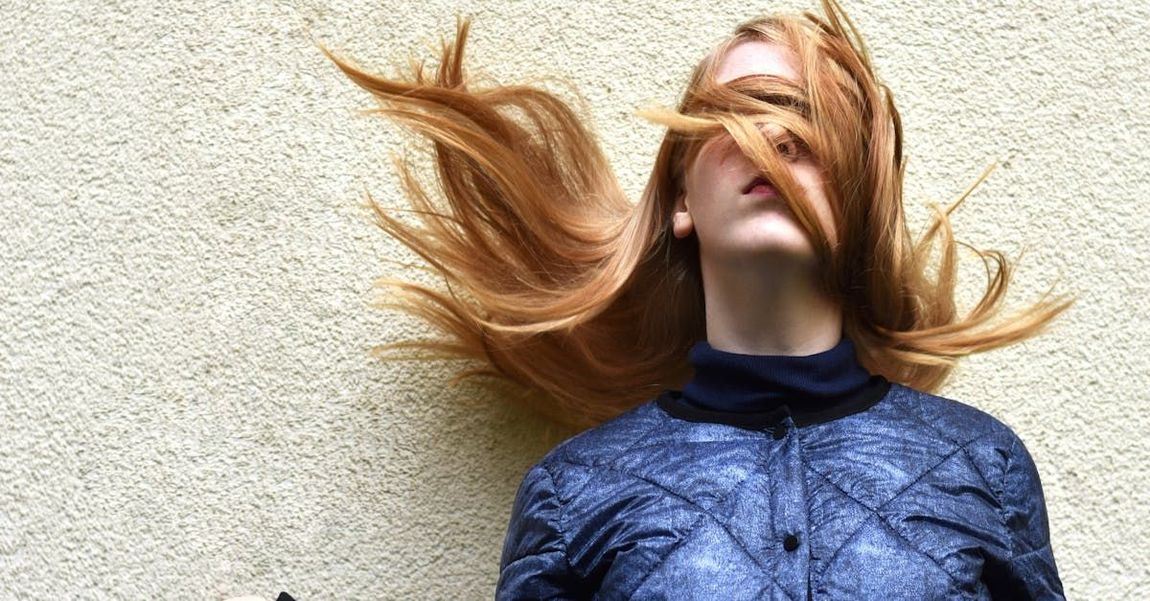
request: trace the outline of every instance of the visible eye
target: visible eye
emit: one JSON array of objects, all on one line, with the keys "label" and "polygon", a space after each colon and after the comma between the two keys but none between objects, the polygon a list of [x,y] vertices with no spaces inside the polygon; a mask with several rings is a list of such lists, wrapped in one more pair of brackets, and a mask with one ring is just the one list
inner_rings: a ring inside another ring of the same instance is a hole
[{"label": "visible eye", "polygon": [[776,150],[785,160],[794,161],[804,158],[809,154],[809,148],[800,140],[791,136],[787,136],[776,142]]}]

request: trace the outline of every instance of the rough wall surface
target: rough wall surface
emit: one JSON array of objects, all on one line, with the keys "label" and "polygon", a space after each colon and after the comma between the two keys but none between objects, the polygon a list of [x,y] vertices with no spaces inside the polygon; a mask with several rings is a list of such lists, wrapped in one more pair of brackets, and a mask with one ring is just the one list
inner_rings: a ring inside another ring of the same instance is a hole
[{"label": "rough wall surface", "polygon": [[[371,226],[362,193],[399,203],[399,189],[387,155],[404,138],[387,122],[353,115],[372,103],[322,56],[306,33],[383,72],[451,32],[457,11],[474,16],[471,65],[504,82],[557,74],[575,83],[625,188],[637,198],[661,132],[632,115],[643,103],[674,103],[694,60],[738,22],[762,10],[816,8],[813,2],[555,1],[382,2],[362,0],[121,2],[0,4],[0,283],[0,599],[205,599],[289,591],[299,599],[490,598],[511,500],[525,468],[565,435],[473,388],[448,386],[449,363],[382,365],[367,355],[372,344],[430,334],[424,323],[367,307],[374,277],[426,278],[414,256]],[[903,112],[909,163],[906,201],[913,232],[926,221],[926,200],[952,200],[993,160],[1002,165],[953,217],[960,240],[1016,255],[1026,248],[1010,297],[1019,308],[1053,285],[1080,300],[1047,334],[1028,342],[965,360],[943,394],[988,410],[1015,428],[1028,444],[1043,477],[1057,559],[1070,599],[1130,599],[1150,592],[1150,418],[1144,408],[1150,396],[1150,75],[1150,7],[1144,2],[1054,0],[1043,2],[847,2]],[[966,307],[983,277],[980,263],[963,255]]]}]

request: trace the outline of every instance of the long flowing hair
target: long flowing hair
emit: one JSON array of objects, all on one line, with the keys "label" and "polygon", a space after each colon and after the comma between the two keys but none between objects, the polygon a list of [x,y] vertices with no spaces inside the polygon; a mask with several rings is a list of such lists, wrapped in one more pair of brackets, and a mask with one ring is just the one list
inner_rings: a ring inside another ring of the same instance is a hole
[{"label": "long flowing hair", "polygon": [[[376,305],[404,310],[427,321],[447,338],[402,341],[374,346],[377,357],[392,358],[394,349],[421,349],[415,357],[475,360],[477,366],[457,371],[453,381],[476,376],[525,405],[573,428],[588,428],[656,396],[663,389],[681,387],[693,374],[685,356],[692,344],[705,338],[704,299],[696,236],[674,237],[670,218],[686,167],[704,142],[727,135],[771,179],[810,237],[822,269],[822,289],[843,307],[843,331],[854,340],[862,366],[894,382],[933,393],[942,385],[960,357],[1008,345],[1036,335],[1074,300],[1049,295],[1008,319],[990,322],[999,312],[1011,278],[1011,266],[1000,251],[973,249],[987,269],[987,287],[976,307],[960,318],[955,303],[957,245],[947,216],[970,194],[970,189],[944,210],[935,205],[930,225],[913,241],[902,213],[904,166],[901,123],[890,90],[878,80],[863,39],[835,0],[822,0],[823,13],[761,17],[745,22],[699,62],[677,109],[641,110],[642,117],[667,128],[641,199],[632,204],[624,194],[596,139],[576,110],[554,93],[532,85],[477,85],[464,70],[464,52],[471,21],[459,19],[454,40],[445,43],[433,73],[420,61],[395,78],[379,77],[320,47],[351,80],[374,95],[379,107],[369,111],[404,125],[429,142],[436,176],[429,186],[405,156],[396,160],[401,185],[419,223],[408,223],[371,199],[376,224],[423,258],[445,282],[444,289],[384,277],[375,283],[390,295]],[[719,86],[713,74],[728,49],[752,39],[780,43],[796,52],[802,70],[797,82],[766,76],[747,77]],[[834,212],[837,243],[832,246],[815,213],[784,166],[776,140],[762,134],[763,123],[778,125],[790,140],[805,145],[823,168],[826,191]],[[937,242],[941,249],[935,275],[930,276],[932,250]]]}]

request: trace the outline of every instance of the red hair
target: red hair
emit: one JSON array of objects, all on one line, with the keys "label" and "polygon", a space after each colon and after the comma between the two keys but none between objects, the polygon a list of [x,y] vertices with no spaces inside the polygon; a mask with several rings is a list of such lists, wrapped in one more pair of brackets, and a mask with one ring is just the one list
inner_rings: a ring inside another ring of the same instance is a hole
[{"label": "red hair", "polygon": [[[972,312],[959,318],[955,307],[956,247],[948,217],[970,191],[944,210],[937,209],[923,237],[912,241],[903,212],[902,126],[889,89],[878,80],[862,39],[835,0],[823,0],[824,15],[770,16],[745,22],[697,64],[678,109],[644,111],[643,116],[668,128],[644,192],[635,206],[624,195],[594,136],[571,107],[550,91],[523,85],[472,86],[462,65],[470,21],[459,20],[455,41],[444,44],[438,67],[432,75],[420,64],[396,79],[373,75],[322,49],[341,70],[380,101],[375,112],[411,128],[431,142],[438,184],[434,193],[419,181],[405,158],[396,164],[404,190],[421,222],[407,225],[373,200],[378,226],[423,257],[445,279],[446,291],[396,279],[378,281],[398,300],[378,303],[417,314],[446,335],[448,339],[403,341],[375,347],[380,356],[395,348],[423,348],[435,356],[478,360],[478,366],[458,372],[456,379],[485,374],[520,390],[514,399],[563,423],[582,429],[602,422],[669,388],[681,387],[691,375],[685,352],[706,334],[696,239],[673,237],[670,217],[685,168],[703,140],[727,134],[774,182],[809,235],[823,267],[822,287],[843,306],[843,329],[855,343],[862,366],[899,384],[936,392],[962,356],[1008,345],[1035,336],[1074,300],[1045,298],[1009,319],[992,324],[1007,291],[1012,269],[1001,251],[975,251],[987,267],[988,286]],[[756,124],[774,122],[807,146],[826,170],[824,181],[835,215],[837,246],[832,247],[813,211]],[[713,76],[719,60],[735,45],[750,40],[780,42],[795,51],[803,68],[799,83],[757,76],[719,86]],[[936,241],[942,246],[936,277],[928,277],[929,258]]]}]

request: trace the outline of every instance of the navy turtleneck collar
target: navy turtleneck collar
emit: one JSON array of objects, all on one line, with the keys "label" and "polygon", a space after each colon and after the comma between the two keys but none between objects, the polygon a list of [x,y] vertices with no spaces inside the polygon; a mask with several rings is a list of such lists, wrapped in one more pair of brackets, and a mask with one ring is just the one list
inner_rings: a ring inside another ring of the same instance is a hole
[{"label": "navy turtleneck collar", "polygon": [[858,362],[852,340],[844,334],[834,347],[822,352],[806,356],[740,354],[715,349],[706,340],[697,342],[689,351],[688,359],[696,373],[681,391],[666,391],[659,399],[659,405],[673,415],[694,421],[711,421],[756,429],[777,423],[788,414],[798,426],[829,420],[863,410],[876,403],[889,389],[890,383],[882,375],[872,375]]}]

